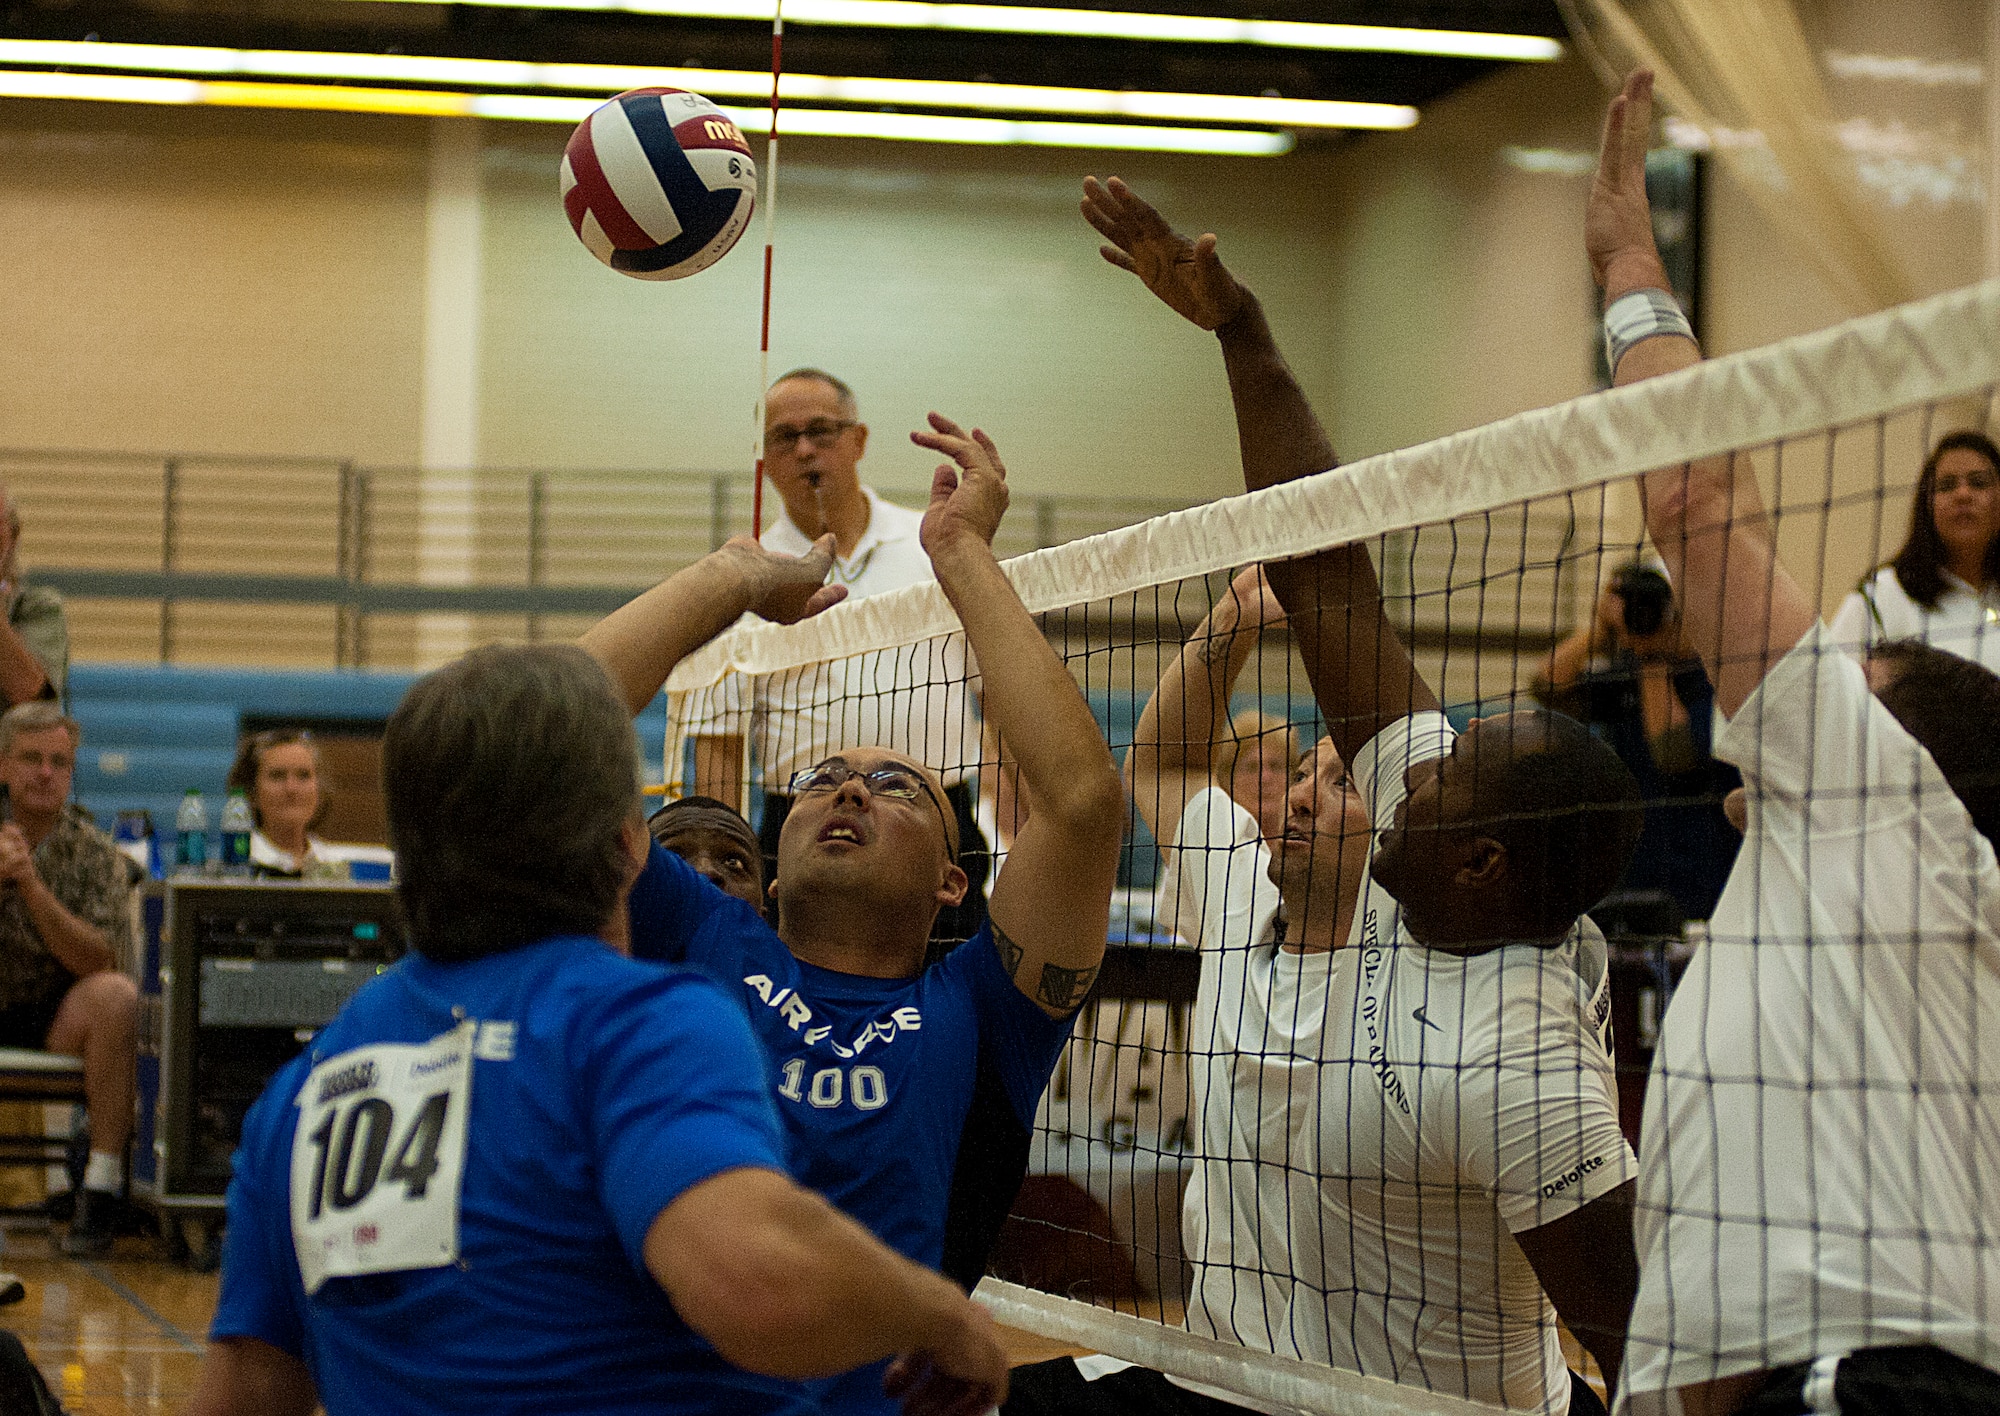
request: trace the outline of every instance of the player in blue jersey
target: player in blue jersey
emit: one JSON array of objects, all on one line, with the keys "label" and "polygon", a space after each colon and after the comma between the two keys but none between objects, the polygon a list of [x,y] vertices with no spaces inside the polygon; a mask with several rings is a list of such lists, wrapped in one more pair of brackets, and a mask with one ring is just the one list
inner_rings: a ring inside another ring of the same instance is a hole
[{"label": "player in blue jersey", "polygon": [[[972,1415],[1005,1391],[1006,1365],[992,1322],[944,1279],[899,1256],[786,1176],[761,1053],[733,999],[697,973],[621,958],[603,935],[623,932],[624,899],[646,856],[631,726],[600,666],[576,646],[483,649],[415,685],[389,722],[383,748],[388,819],[415,953],[369,984],[269,1087],[247,1118],[232,1185],[222,1287],[194,1416],[374,1416],[378,1413],[814,1413],[804,1380],[905,1352],[892,1380],[914,1411]],[[819,565],[730,551],[764,587],[751,604],[792,617],[824,596]]]},{"label": "player in blue jersey", "polygon": [[[913,440],[954,459],[936,474],[921,539],[982,671],[984,712],[1018,768],[1030,809],[991,893],[989,923],[969,943],[924,969],[931,919],[968,888],[956,859],[956,823],[935,776],[905,755],[879,748],[843,750],[795,777],[771,892],[779,907],[777,933],[752,929],[752,912],[658,849],[631,898],[633,955],[690,962],[735,989],[771,1059],[770,1088],[793,1145],[794,1173],[904,1254],[971,1286],[1020,1183],[1035,1107],[1102,958],[1123,822],[1123,790],[1102,734],[1074,682],[999,568],[990,543],[1008,501],[1004,469],[990,440],[937,416]],[[743,593],[717,578],[702,590],[679,576],[595,627],[584,641],[613,671],[634,711],[650,701],[677,660],[737,618]],[[883,1405],[876,1375],[862,1371],[821,1388],[827,1411],[872,1412]]]}]

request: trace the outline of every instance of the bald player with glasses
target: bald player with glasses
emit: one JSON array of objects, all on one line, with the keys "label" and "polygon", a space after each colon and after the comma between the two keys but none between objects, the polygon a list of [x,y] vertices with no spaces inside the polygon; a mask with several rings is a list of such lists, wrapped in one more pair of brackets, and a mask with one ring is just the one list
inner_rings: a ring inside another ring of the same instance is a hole
[{"label": "bald player with glasses", "polygon": [[[991,441],[936,415],[914,441],[953,459],[936,472],[921,544],[988,677],[986,709],[1020,775],[1027,812],[992,893],[989,920],[965,946],[926,966],[933,917],[963,899],[970,881],[958,861],[961,825],[935,772],[893,746],[837,744],[786,779],[792,801],[777,846],[775,932],[677,858],[655,848],[629,902],[632,955],[694,965],[736,992],[768,1054],[774,1099],[790,1141],[793,1173],[903,1254],[971,1288],[1024,1174],[1035,1109],[1101,961],[1124,821],[1124,792],[1108,748],[1079,689],[1000,569],[990,543],[1007,504],[1006,475]],[[699,583],[685,572],[600,623],[583,641],[613,673],[634,713],[650,702],[676,663],[743,612],[744,592],[721,577]],[[889,1412],[877,1369],[822,1383],[817,1395],[829,1414]]]},{"label": "bald player with glasses", "polygon": [[[766,796],[758,834],[768,863],[775,861],[786,815],[796,798],[791,780],[840,745],[870,744],[904,753],[938,773],[944,804],[957,823],[969,885],[963,901],[941,911],[933,936],[941,948],[975,935],[983,922],[990,849],[974,818],[980,739],[978,691],[963,641],[955,636],[886,653],[872,653],[749,681],[733,677],[702,699],[679,728],[694,741],[694,791],[747,811],[743,796],[745,738],[756,744],[756,771]],[[771,386],[766,399],[765,467],[784,509],[760,538],[769,551],[801,556],[824,534],[835,538],[829,583],[844,585],[855,599],[930,580],[934,571],[919,539],[922,514],[886,501],[860,481],[858,469],[870,436],[849,385],[824,369],[802,368],[783,375]]]}]

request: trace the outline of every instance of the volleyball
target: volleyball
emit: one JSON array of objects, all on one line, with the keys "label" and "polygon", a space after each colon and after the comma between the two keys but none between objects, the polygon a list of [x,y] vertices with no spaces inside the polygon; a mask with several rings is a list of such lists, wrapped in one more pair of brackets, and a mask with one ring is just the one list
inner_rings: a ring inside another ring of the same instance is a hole
[{"label": "volleyball", "polygon": [[728,253],[746,228],[755,202],[756,169],[747,143],[737,125],[706,98],[688,91],[656,87],[626,91],[598,107],[573,131],[561,164],[562,200],[571,225],[587,250],[613,269],[642,280],[672,280],[700,272]]}]

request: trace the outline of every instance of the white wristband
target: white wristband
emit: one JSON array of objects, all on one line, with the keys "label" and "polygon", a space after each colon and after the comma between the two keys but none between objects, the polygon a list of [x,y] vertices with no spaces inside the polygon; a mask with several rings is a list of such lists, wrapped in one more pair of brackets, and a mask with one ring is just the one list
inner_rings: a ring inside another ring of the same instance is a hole
[{"label": "white wristband", "polygon": [[1693,340],[1695,336],[1690,324],[1670,292],[1656,288],[1643,288],[1621,296],[1606,309],[1603,321],[1607,364],[1614,376],[1621,358],[1635,345],[1645,339],[1660,335],[1677,335]]}]

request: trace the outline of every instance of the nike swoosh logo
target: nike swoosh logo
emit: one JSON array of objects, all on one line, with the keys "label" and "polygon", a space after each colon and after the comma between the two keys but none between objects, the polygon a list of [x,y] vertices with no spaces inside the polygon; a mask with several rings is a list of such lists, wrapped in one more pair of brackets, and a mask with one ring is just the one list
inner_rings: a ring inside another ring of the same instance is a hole
[{"label": "nike swoosh logo", "polygon": [[1415,1008],[1410,1015],[1419,1023],[1431,1028],[1442,1031],[1441,1026],[1429,1019],[1426,1015],[1426,1005]]}]

